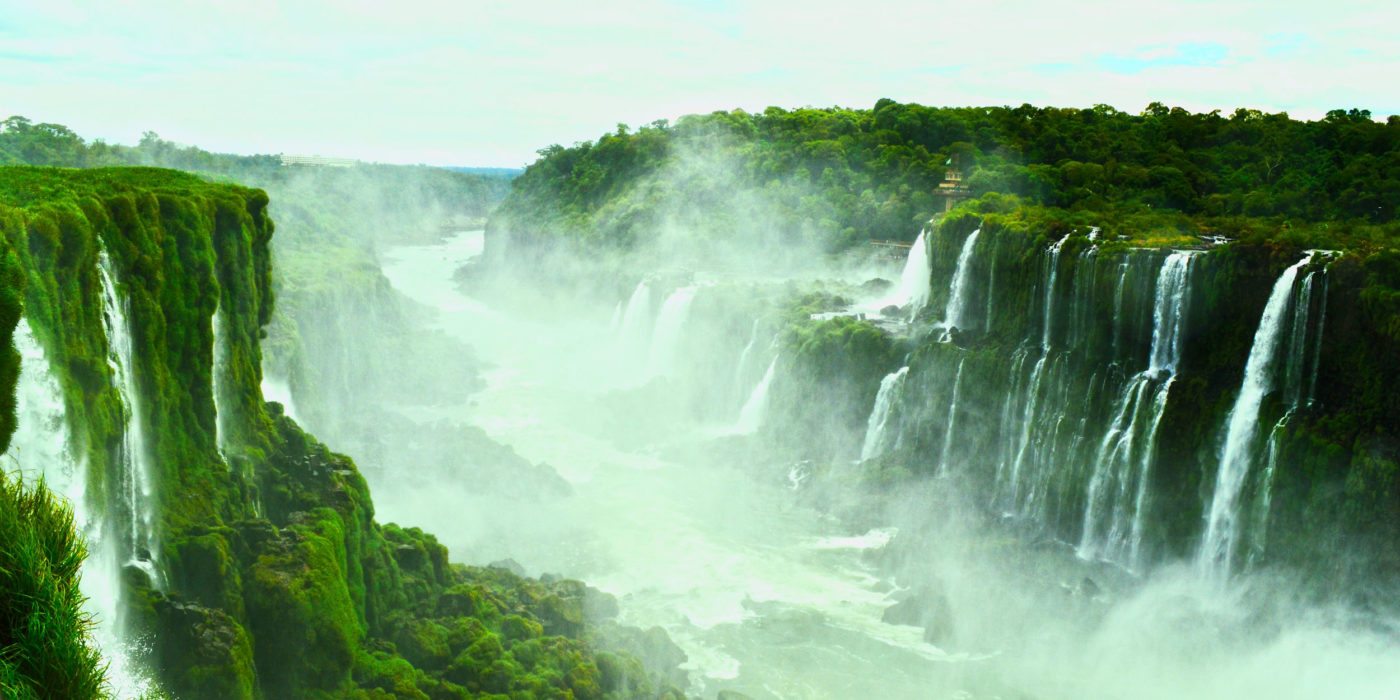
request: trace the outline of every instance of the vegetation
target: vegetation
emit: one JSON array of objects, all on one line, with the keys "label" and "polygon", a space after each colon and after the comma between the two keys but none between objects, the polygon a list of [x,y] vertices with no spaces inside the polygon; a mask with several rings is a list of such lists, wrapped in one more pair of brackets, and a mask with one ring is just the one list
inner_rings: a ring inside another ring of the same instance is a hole
[{"label": "vegetation", "polygon": [[[125,414],[110,373],[99,267],[108,265],[130,319],[135,376],[155,462],[160,534],[154,554],[167,583],[162,593],[134,571],[127,571],[125,600],[133,625],[151,636],[150,664],[176,696],[247,698],[351,697],[462,698],[501,692],[516,697],[663,697],[675,692],[664,679],[651,677],[630,654],[599,652],[591,640],[606,631],[608,644],[631,638],[603,616],[584,616],[584,605],[594,594],[575,582],[542,583],[448,564],[446,551],[428,534],[376,524],[368,488],[351,460],[332,453],[260,399],[261,337],[272,313],[271,224],[265,192],[151,168],[72,169],[0,167],[0,245],[10,263],[0,299],[0,328],[13,329],[23,289],[25,314],[50,357],[89,470],[89,492],[109,509],[120,500],[107,498],[121,453]],[[230,430],[223,455],[215,443],[212,315],[225,312],[224,423]],[[31,645],[3,658],[16,675],[65,661]],[[72,519],[35,520],[39,540],[72,541]],[[28,605],[27,578],[0,581],[0,606]],[[0,369],[12,388],[18,365],[11,347]],[[55,548],[53,561],[70,575],[78,562]],[[82,636],[53,624],[75,648]],[[27,556],[31,548],[11,548],[9,538],[3,555]],[[4,421],[13,426],[13,402]],[[29,630],[44,620],[30,615]]]},{"label": "vegetation", "polygon": [[28,488],[0,472],[0,540],[6,544],[0,548],[0,696],[20,700],[59,697],[83,700],[104,697],[104,670],[98,653],[89,640],[90,620],[82,610],[83,599],[78,587],[78,571],[86,553],[82,542],[75,533],[72,510],[41,484]]},{"label": "vegetation", "polygon": [[[777,236],[787,241],[812,240],[833,251],[870,239],[909,240],[944,204],[934,193],[950,161],[960,167],[974,198],[996,193],[1019,196],[1022,203],[1057,210],[1053,216],[1108,227],[1121,222],[1118,233],[1129,234],[1150,226],[1194,232],[1254,230],[1270,234],[1301,227],[1327,232],[1365,229],[1365,237],[1394,242],[1400,204],[1400,116],[1377,123],[1366,110],[1337,110],[1314,122],[1245,109],[1197,114],[1155,103],[1136,116],[1101,105],[1084,109],[1020,107],[939,108],[881,100],[869,111],[842,108],[719,112],[654,123],[633,132],[622,126],[592,142],[546,148],[518,180],[493,225],[518,235],[579,237],[629,248],[677,220],[700,235]],[[741,203],[741,192],[754,196],[762,206],[716,207],[715,202]],[[741,220],[756,215],[760,225]]]}]

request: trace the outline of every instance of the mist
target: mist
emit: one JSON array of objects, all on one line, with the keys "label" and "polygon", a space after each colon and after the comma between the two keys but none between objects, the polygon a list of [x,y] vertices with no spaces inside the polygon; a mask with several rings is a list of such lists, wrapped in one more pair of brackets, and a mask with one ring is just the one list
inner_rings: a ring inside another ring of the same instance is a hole
[{"label": "mist", "polygon": [[[1285,567],[1247,569],[1223,579],[1204,574],[1192,556],[1162,553],[1139,567],[1077,555],[1075,543],[989,503],[971,474],[996,471],[996,455],[970,447],[991,439],[997,414],[957,409],[965,361],[938,365],[899,390],[911,360],[896,348],[959,335],[947,317],[991,327],[993,284],[977,261],[972,242],[928,246],[912,226],[912,249],[834,253],[821,230],[792,230],[787,196],[747,184],[725,144],[685,143],[661,170],[637,181],[602,220],[643,234],[624,250],[584,239],[540,245],[543,231],[529,231],[527,255],[508,218],[489,233],[474,227],[417,224],[422,235],[369,236],[374,267],[315,298],[281,306],[272,328],[299,328],[265,359],[268,399],[282,395],[317,433],[364,465],[382,519],[435,532],[457,560],[580,579],[617,597],[624,624],[662,628],[684,652],[690,693],[706,698],[728,690],[755,698],[1374,698],[1400,694],[1400,625],[1389,589],[1339,591]],[[875,327],[892,339],[874,366],[823,375],[802,371],[825,318]],[[927,450],[902,424],[951,400],[954,407],[935,426],[942,448]],[[383,208],[356,197],[356,219],[434,222],[435,210]],[[290,356],[324,376],[277,385]],[[628,220],[635,202],[647,202],[645,222]]]}]

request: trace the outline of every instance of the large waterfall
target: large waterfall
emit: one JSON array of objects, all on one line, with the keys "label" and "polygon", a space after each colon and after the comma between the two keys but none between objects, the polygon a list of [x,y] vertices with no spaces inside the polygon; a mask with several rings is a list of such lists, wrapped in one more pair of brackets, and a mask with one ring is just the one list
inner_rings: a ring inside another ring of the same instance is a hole
[{"label": "large waterfall", "polygon": [[26,319],[21,318],[15,330],[15,343],[21,357],[21,370],[16,389],[17,426],[5,458],[27,483],[34,484],[40,477],[51,491],[68,501],[73,509],[75,525],[86,541],[89,555],[83,565],[79,585],[85,599],[85,611],[93,617],[93,639],[107,665],[107,681],[117,697],[140,697],[149,690],[149,682],[139,674],[131,657],[122,611],[122,569],[124,562],[118,551],[117,523],[102,516],[100,494],[89,493],[86,462],[73,438],[63,393],[44,350]]},{"label": "large waterfall", "polygon": [[99,270],[102,289],[104,325],[108,341],[108,363],[125,412],[125,423],[122,442],[116,461],[115,483],[119,485],[116,503],[112,505],[126,520],[114,535],[121,539],[120,554],[128,565],[142,569],[158,589],[164,585],[157,558],[157,521],[155,497],[155,470],[152,453],[146,437],[148,432],[135,376],[135,362],[130,323],[126,304],[121,297],[110,257],[103,251],[100,257]]},{"label": "large waterfall", "polygon": [[909,307],[909,313],[911,317],[915,315],[927,304],[931,288],[931,268],[926,239],[928,230],[922,230],[911,246],[898,282],[892,293],[874,305],[877,309],[887,306]]},{"label": "large waterfall", "polygon": [[635,288],[625,307],[622,318],[620,331],[622,343],[633,348],[644,347],[652,332],[652,289],[646,281],[642,281]]},{"label": "large waterfall", "polygon": [[977,228],[966,239],[958,257],[943,321],[945,328],[962,330],[966,328],[965,311],[970,285],[970,269],[977,239],[981,231]]},{"label": "large waterfall", "polygon": [[1201,568],[1214,577],[1228,575],[1234,566],[1241,534],[1243,516],[1242,491],[1253,466],[1257,450],[1256,442],[1260,409],[1266,395],[1273,391],[1277,381],[1275,368],[1290,309],[1295,298],[1295,282],[1300,270],[1312,262],[1315,252],[1309,252],[1299,261],[1285,270],[1276,281],[1267,302],[1253,340],[1239,393],[1227,419],[1225,437],[1219,453],[1219,465],[1199,557]]},{"label": "large waterfall", "polygon": [[[1048,473],[1052,455],[1038,455],[1033,432],[1041,416],[1042,405],[1057,405],[1067,398],[1058,391],[1064,388],[1063,384],[1053,380],[1062,374],[1060,367],[1050,365],[1064,359],[1063,354],[1054,353],[1052,342],[1056,319],[1055,314],[1060,255],[1071,234],[1067,234],[1050,246],[1044,268],[1041,313],[1041,338],[1038,358],[1024,384],[1017,384],[1008,400],[1003,417],[1004,434],[1015,440],[1006,444],[998,468],[999,500],[1008,512],[1024,515],[1035,515],[1035,510],[1040,504],[1036,487]],[[1017,354],[1013,367],[1013,375],[1017,380],[1030,350],[1023,347]],[[1052,452],[1055,441],[1046,441]],[[1023,407],[1019,411],[1013,408],[1013,403]],[[1047,382],[1047,374],[1056,375]]]},{"label": "large waterfall", "polygon": [[869,419],[861,453],[861,460],[870,459],[881,454],[887,448],[889,426],[892,410],[902,396],[905,379],[909,371],[909,367],[905,366],[883,378]]},{"label": "large waterfall", "polygon": [[1153,310],[1153,327],[1149,366],[1130,380],[1117,400],[1114,417],[1100,443],[1089,485],[1078,553],[1083,558],[1103,557],[1133,567],[1140,563],[1149,476],[1155,455],[1157,435],[1180,357],[1187,302],[1189,297],[1191,263],[1198,253],[1179,251],[1169,255],[1163,263],[1157,278]]},{"label": "large waterfall", "polygon": [[667,376],[674,373],[681,349],[686,322],[689,316],[690,308],[699,288],[695,286],[686,286],[676,289],[663,303],[655,321],[648,362],[648,375],[652,377]]}]

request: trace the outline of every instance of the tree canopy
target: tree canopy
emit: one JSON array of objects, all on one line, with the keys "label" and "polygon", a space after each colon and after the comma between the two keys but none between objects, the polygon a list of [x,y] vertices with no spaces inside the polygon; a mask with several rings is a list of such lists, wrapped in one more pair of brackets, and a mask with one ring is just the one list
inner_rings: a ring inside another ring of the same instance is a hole
[{"label": "tree canopy", "polygon": [[647,214],[658,207],[698,208],[705,199],[732,190],[760,191],[789,235],[812,237],[834,250],[867,239],[909,239],[943,204],[934,193],[950,158],[956,158],[974,198],[993,193],[1017,195],[1026,204],[1066,210],[1108,213],[1170,211],[1200,220],[1228,217],[1273,218],[1279,224],[1347,221],[1366,225],[1393,224],[1400,209],[1400,117],[1377,122],[1367,110],[1334,110],[1318,121],[1304,121],[1242,108],[1230,114],[1193,112],[1155,102],[1136,115],[1103,105],[1080,109],[1022,106],[955,108],[931,107],[882,99],[871,109],[771,107],[760,113],[733,111],[683,117],[673,125],[662,120],[630,132],[624,125],[592,142],[545,148],[519,179],[501,211],[515,227],[633,240],[658,221]]}]

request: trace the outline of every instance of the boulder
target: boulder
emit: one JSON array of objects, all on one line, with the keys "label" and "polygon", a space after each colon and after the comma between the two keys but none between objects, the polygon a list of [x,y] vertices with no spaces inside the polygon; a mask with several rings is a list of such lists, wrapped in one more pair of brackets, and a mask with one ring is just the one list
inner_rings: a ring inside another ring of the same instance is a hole
[{"label": "boulder", "polygon": [[946,595],[941,586],[925,585],[912,590],[905,598],[885,610],[881,619],[887,624],[910,625],[924,628],[924,639],[932,644],[942,645],[951,640],[953,633],[953,624],[951,606]]}]

